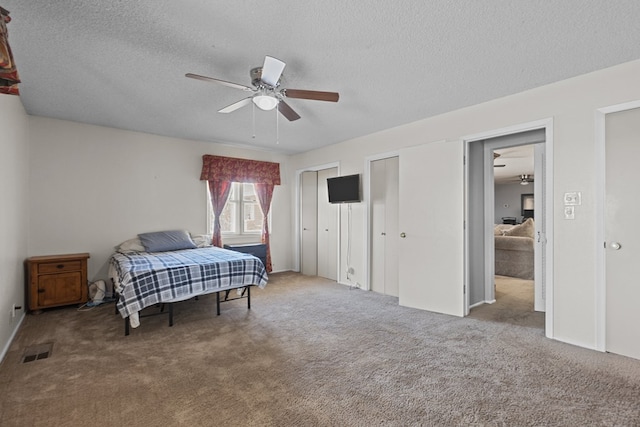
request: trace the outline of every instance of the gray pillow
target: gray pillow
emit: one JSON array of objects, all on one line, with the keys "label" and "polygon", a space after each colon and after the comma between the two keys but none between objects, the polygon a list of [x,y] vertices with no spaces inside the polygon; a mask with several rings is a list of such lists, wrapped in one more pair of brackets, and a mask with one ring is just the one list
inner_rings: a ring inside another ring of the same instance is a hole
[{"label": "gray pillow", "polygon": [[147,252],[160,252],[187,249],[193,249],[197,247],[190,237],[189,233],[184,230],[170,230],[172,231],[167,231],[144,233],[138,235],[142,244],[145,248]]}]

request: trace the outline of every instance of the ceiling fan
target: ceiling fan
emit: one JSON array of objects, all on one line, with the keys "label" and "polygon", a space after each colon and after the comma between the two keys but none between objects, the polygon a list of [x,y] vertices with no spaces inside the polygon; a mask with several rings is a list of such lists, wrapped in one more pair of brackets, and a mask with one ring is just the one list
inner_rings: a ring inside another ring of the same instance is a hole
[{"label": "ceiling fan", "polygon": [[[496,152],[493,152],[494,162],[499,156],[500,158],[501,154]],[[493,167],[504,167],[507,165],[503,164],[496,164],[494,163]]]},{"label": "ceiling fan", "polygon": [[534,182],[534,177],[527,174],[523,174],[519,176],[521,186],[522,185],[527,185],[532,182]]},{"label": "ceiling fan", "polygon": [[252,93],[250,96],[225,107],[219,110],[220,113],[229,113],[241,108],[253,102],[260,109],[268,111],[277,107],[278,111],[290,121],[295,121],[301,117],[283,100],[287,98],[291,98],[338,102],[339,94],[335,92],[329,92],[283,88],[279,89],[281,77],[286,64],[279,59],[266,55],[263,66],[250,69],[250,74],[252,87],[215,78],[189,73],[184,76],[205,81],[213,82]]}]

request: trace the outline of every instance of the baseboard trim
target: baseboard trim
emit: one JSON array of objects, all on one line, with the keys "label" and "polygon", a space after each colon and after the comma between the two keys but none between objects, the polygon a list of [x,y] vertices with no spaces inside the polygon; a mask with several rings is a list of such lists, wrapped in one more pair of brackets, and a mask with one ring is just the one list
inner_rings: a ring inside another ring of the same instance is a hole
[{"label": "baseboard trim", "polygon": [[23,312],[18,320],[17,324],[0,354],[0,363],[2,363],[10,347],[13,342],[18,331],[24,319],[25,319],[26,313]]}]

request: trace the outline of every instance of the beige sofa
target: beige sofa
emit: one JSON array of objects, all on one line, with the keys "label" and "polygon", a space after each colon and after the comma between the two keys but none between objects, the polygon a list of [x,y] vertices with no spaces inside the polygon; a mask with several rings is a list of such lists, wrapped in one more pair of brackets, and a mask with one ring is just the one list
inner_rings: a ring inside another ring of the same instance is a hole
[{"label": "beige sofa", "polygon": [[494,229],[495,247],[495,274],[530,280],[534,280],[534,226],[533,219],[529,218],[524,223],[513,226],[511,225],[496,225]]}]

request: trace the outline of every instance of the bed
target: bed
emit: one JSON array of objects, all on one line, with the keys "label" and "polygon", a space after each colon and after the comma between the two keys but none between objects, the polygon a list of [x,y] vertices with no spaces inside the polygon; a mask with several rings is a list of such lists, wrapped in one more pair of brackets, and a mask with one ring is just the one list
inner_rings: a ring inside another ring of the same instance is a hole
[{"label": "bed", "polygon": [[[158,304],[174,303],[210,293],[217,293],[218,313],[220,315],[220,293],[224,292],[226,300],[231,290],[238,289],[249,298],[250,309],[250,286],[266,287],[268,279],[266,270],[260,259],[252,255],[211,246],[205,247],[197,247],[192,248],[152,252],[136,250],[118,251],[111,256],[109,264],[109,276],[113,282],[117,297],[116,309],[125,320],[125,334],[128,334],[128,326],[135,328],[140,325],[140,313],[143,309]],[[172,323],[172,305],[169,304],[170,326]]]}]

